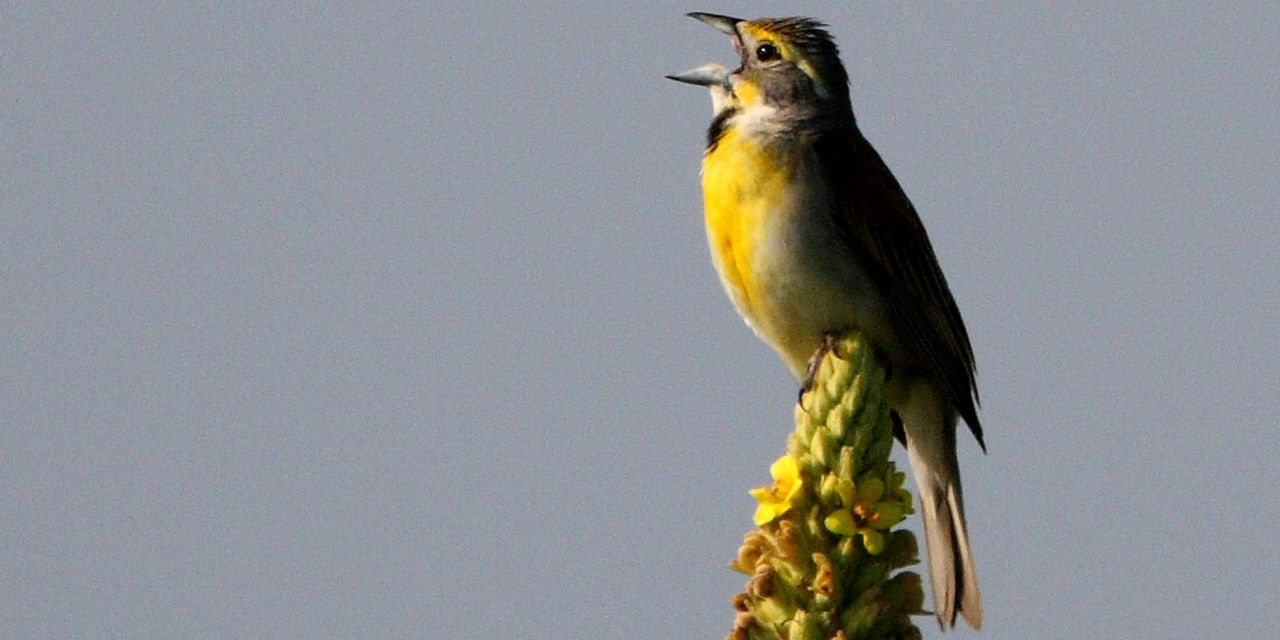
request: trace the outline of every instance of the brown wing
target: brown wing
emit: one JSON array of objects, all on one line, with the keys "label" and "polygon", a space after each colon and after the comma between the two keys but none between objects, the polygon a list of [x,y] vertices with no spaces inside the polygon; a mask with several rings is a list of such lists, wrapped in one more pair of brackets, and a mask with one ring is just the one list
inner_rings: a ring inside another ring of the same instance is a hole
[{"label": "brown wing", "polygon": [[834,223],[858,256],[886,303],[891,321],[900,341],[933,377],[940,381],[957,409],[985,451],[982,430],[976,414],[977,396],[974,357],[963,321],[941,271],[924,228],[913,206],[879,155],[856,129],[821,134],[814,146],[821,164],[828,172],[826,178],[843,208],[836,212]]}]

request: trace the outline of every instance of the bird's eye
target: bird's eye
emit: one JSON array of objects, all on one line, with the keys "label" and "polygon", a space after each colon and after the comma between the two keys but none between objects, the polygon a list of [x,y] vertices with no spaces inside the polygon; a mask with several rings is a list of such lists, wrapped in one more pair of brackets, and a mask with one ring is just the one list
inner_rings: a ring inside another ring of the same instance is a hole
[{"label": "bird's eye", "polygon": [[758,45],[756,49],[756,56],[759,61],[767,61],[775,59],[779,57],[779,53],[775,45],[770,42],[763,42]]}]

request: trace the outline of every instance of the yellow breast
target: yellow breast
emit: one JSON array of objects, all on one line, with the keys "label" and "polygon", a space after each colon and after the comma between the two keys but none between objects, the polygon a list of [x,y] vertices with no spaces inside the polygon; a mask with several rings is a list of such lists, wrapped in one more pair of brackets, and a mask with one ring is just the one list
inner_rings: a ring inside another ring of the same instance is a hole
[{"label": "yellow breast", "polygon": [[707,233],[713,260],[731,300],[748,322],[755,326],[767,303],[762,287],[768,287],[767,274],[760,273],[757,253],[768,249],[769,218],[775,215],[789,191],[790,170],[785,156],[764,147],[751,137],[742,135],[738,129],[730,128],[713,150],[705,156],[703,166],[703,186]]},{"label": "yellow breast", "polygon": [[704,159],[703,176],[706,222],[711,254],[729,297],[756,333],[780,354],[798,380],[804,374],[808,361],[825,334],[857,326],[872,331],[884,324],[882,307],[874,297],[869,281],[829,223],[830,195],[816,166],[811,150],[800,141],[744,134],[742,128],[730,126]]}]

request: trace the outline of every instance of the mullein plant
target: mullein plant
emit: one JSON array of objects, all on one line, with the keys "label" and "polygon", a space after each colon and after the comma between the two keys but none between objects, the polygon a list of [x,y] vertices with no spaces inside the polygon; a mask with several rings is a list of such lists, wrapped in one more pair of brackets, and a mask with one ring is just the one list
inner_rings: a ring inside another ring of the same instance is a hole
[{"label": "mullein plant", "polygon": [[852,640],[866,638],[920,638],[909,616],[922,613],[924,597],[920,575],[900,569],[918,563],[918,548],[912,532],[893,528],[913,511],[911,493],[903,487],[905,477],[889,458],[894,439],[888,409],[883,397],[884,373],[868,343],[854,333],[829,340],[819,355],[820,361],[796,408],[796,428],[788,440],[787,452],[770,467],[775,484],[751,491],[759,503],[754,519],[758,529],[748,533],[732,567],[750,576],[745,592],[733,599],[738,612],[729,640]]}]

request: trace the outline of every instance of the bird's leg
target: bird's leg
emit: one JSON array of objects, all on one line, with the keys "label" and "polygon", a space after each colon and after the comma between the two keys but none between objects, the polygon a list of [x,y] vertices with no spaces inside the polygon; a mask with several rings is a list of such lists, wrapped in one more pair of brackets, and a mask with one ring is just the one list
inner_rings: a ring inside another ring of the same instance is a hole
[{"label": "bird's leg", "polygon": [[821,343],[810,359],[808,363],[806,374],[800,386],[798,393],[797,402],[802,404],[801,401],[805,393],[811,389],[819,367],[824,357],[829,353],[837,353],[837,338],[832,334],[825,332]]}]

